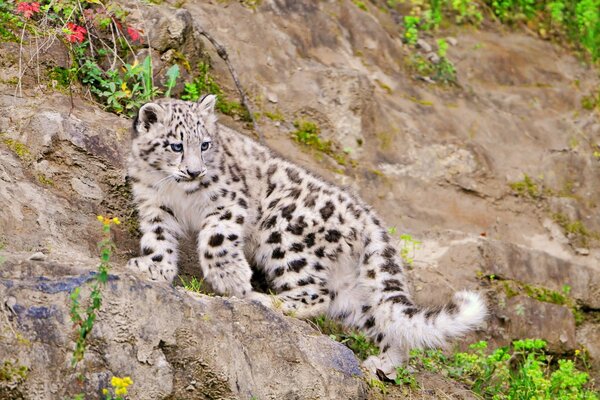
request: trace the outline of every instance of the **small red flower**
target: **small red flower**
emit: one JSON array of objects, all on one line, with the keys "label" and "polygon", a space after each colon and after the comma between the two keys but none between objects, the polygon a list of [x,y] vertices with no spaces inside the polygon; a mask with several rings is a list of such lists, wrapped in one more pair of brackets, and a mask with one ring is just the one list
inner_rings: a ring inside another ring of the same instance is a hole
[{"label": "small red flower", "polygon": [[138,41],[141,43],[142,41],[141,36],[139,31],[132,27],[127,27],[127,32],[130,37],[134,42]]},{"label": "small red flower", "polygon": [[24,2],[20,2],[17,6],[17,10],[15,11],[19,14],[21,14],[26,18],[31,18],[35,13],[39,12],[40,8],[40,4],[37,2],[30,2],[32,3]]},{"label": "small red flower", "polygon": [[74,43],[80,43],[84,41],[84,35],[86,34],[87,30],[83,27],[70,22],[68,23],[67,24],[67,28],[69,32],[66,37],[69,42]]}]

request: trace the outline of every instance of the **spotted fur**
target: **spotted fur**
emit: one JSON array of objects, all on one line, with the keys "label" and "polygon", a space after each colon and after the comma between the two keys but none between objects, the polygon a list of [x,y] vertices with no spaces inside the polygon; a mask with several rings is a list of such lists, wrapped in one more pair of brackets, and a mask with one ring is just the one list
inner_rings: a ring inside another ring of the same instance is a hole
[{"label": "spotted fur", "polygon": [[256,300],[272,307],[272,297],[256,291],[251,286],[252,266],[265,277],[283,310],[299,317],[309,317],[325,313],[365,332],[382,349],[381,356],[369,358],[365,363],[369,368],[391,372],[394,366],[403,363],[410,348],[443,345],[448,338],[460,335],[480,325],[485,317],[486,309],[478,294],[460,291],[445,307],[423,308],[414,303],[408,291],[400,256],[374,211],[357,198],[274,154],[266,147],[217,123],[214,112],[215,96],[207,96],[197,103],[165,99],[143,105],[134,123],[134,136],[129,170],[141,223],[141,256],[129,261],[129,266],[147,272],[152,279],[172,281],[177,273],[177,239],[187,231],[196,233],[200,266],[204,277],[218,293]]}]

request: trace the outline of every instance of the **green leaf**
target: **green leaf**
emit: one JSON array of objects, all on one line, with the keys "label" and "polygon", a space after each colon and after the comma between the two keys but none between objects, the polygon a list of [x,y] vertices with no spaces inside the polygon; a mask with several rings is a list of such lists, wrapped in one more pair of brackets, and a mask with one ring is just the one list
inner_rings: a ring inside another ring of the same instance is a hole
[{"label": "green leaf", "polygon": [[165,93],[165,97],[170,97],[170,94],[172,89],[175,85],[180,73],[179,65],[175,64],[174,64],[167,70],[166,74],[168,79],[167,82],[167,89]]}]

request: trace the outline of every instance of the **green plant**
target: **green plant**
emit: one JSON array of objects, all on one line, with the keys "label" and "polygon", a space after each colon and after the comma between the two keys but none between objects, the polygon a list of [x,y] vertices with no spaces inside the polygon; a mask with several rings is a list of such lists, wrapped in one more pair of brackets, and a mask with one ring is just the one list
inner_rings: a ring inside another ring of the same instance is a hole
[{"label": "green plant", "polygon": [[363,360],[372,355],[379,355],[379,350],[376,345],[371,342],[364,334],[357,331],[348,329],[341,324],[323,315],[320,316],[313,318],[312,321],[321,333],[328,335],[332,339],[344,344],[352,350],[359,358]]},{"label": "green plant", "polygon": [[[410,266],[413,264],[416,250],[418,250],[422,242],[414,239],[410,234],[399,234],[400,244],[400,255],[404,262]],[[388,229],[388,233],[394,237],[398,232],[396,227],[392,227]]]},{"label": "green plant", "polygon": [[539,188],[537,183],[529,176],[525,173],[523,180],[510,183],[509,185],[512,190],[519,196],[526,197],[536,200],[540,198],[542,194],[542,192]]},{"label": "green plant", "polygon": [[413,389],[418,389],[418,384],[413,374],[405,367],[400,366],[396,368],[396,377],[393,382],[397,385],[407,385]]},{"label": "green plant", "polygon": [[406,15],[408,16],[404,16],[404,29],[405,27],[404,35],[404,39],[407,44],[412,45],[416,44],[418,40],[419,36],[418,31],[418,27],[421,21],[421,18],[416,16]]},{"label": "green plant", "polygon": [[18,361],[14,361],[5,360],[0,367],[0,382],[7,383],[11,385],[17,385],[21,383],[27,379],[29,368],[22,365],[18,365]]},{"label": "green plant", "polygon": [[[91,91],[106,104],[107,110],[120,113],[131,115],[144,103],[151,100],[159,93],[159,89],[153,85],[153,76],[151,59],[148,55],[142,63],[124,64],[122,71],[114,70],[103,71],[96,62],[90,59],[85,60],[79,71],[80,78],[83,83],[89,85]],[[169,82],[172,86],[168,88],[169,93],[175,83],[171,81],[174,76],[170,68]]]},{"label": "green plant", "polygon": [[593,391],[588,373],[577,370],[575,361],[586,362],[581,354],[576,352],[575,360],[561,359],[555,361],[545,353],[546,343],[539,339],[514,340],[511,347],[501,347],[491,352],[487,350],[487,342],[483,341],[473,344],[467,352],[458,352],[446,357],[438,350],[415,350],[411,352],[410,365],[418,369],[442,373],[465,384],[484,399],[498,399],[523,400],[536,399],[545,400],[556,399],[565,400],[569,399],[598,400],[598,395]]},{"label": "green plant", "polygon": [[210,295],[214,294],[206,285],[203,279],[199,279],[195,277],[192,277],[188,279],[180,276],[180,280],[184,288],[189,291],[201,294]]},{"label": "green plant", "polygon": [[296,129],[292,134],[292,138],[296,141],[315,150],[323,153],[333,158],[339,165],[346,165],[348,162],[348,156],[343,152],[339,152],[334,149],[333,141],[328,140],[324,140],[319,136],[320,130],[317,124],[311,121],[303,120],[296,120],[293,124]]},{"label": "green plant", "polygon": [[118,218],[111,219],[98,215],[98,219],[102,224],[103,239],[99,242],[100,254],[100,262],[92,284],[89,298],[86,302],[87,305],[84,312],[80,301],[81,287],[76,288],[70,293],[71,304],[70,317],[77,331],[77,336],[72,358],[71,362],[72,366],[75,366],[83,359],[87,345],[87,337],[92,330],[99,311],[102,304],[102,289],[106,284],[108,280],[108,272],[110,269],[110,260],[114,245],[111,238],[111,224],[121,224]]},{"label": "green plant", "polygon": [[368,9],[366,5],[363,1],[357,0],[352,0],[353,3],[360,9],[364,11],[368,11]]},{"label": "green plant", "polygon": [[451,0],[451,6],[453,10],[456,14],[455,18],[455,22],[458,24],[470,23],[478,25],[482,22],[483,16],[479,10],[479,6],[478,3],[471,0]]},{"label": "green plant", "polygon": [[180,73],[179,67],[176,63],[168,69],[166,73],[167,79],[166,90],[164,94],[165,97],[170,97],[171,93],[171,91],[174,87],[178,78]]},{"label": "green plant", "polygon": [[204,94],[213,94],[217,96],[217,100],[215,108],[227,116],[237,117],[246,122],[251,121],[249,113],[239,102],[227,100],[223,91],[210,72],[210,65],[205,62],[199,62],[197,73],[193,80],[184,84],[184,92],[181,97],[183,100],[196,101]]}]

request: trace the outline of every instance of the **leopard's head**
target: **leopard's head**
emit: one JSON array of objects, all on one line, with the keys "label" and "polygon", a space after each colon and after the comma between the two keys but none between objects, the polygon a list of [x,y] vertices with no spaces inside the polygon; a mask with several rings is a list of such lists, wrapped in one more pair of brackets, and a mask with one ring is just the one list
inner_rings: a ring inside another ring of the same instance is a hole
[{"label": "leopard's head", "polygon": [[133,140],[132,149],[134,158],[145,164],[150,168],[161,173],[165,179],[171,178],[179,182],[183,180],[187,182],[202,178],[212,168],[215,161],[215,153],[217,137],[217,125],[214,110],[216,99],[216,95],[206,95],[197,102],[193,102],[169,99],[160,99],[146,104],[141,107],[133,124]]}]

